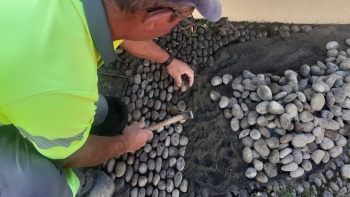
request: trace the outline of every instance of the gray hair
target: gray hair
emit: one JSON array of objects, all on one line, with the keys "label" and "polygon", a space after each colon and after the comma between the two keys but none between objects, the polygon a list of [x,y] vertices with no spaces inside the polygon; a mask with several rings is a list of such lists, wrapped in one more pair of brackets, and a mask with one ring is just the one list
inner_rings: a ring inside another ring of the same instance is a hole
[{"label": "gray hair", "polygon": [[108,0],[115,3],[121,11],[133,13],[138,11],[145,10],[149,8],[168,7],[180,13],[182,13],[190,10],[194,8],[195,7],[190,6],[177,4],[169,2],[165,0]]}]

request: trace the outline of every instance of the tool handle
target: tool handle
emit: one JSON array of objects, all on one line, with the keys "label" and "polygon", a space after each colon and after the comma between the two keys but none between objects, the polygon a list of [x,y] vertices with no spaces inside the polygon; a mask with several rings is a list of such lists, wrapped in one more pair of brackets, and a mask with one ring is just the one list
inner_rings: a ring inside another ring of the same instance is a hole
[{"label": "tool handle", "polygon": [[182,120],[184,118],[183,115],[179,114],[181,115],[178,115],[164,121],[158,123],[154,125],[150,126],[144,129],[146,129],[152,131],[156,130],[164,126],[169,125],[178,121]]}]

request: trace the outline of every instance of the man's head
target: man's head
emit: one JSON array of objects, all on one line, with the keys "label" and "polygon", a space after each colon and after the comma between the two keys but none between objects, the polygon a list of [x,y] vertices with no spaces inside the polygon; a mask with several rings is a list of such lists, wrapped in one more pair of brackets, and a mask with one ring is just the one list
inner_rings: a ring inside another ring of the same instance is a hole
[{"label": "man's head", "polygon": [[[204,16],[210,20],[215,21],[219,19],[221,15],[221,5],[219,0],[104,0],[104,2],[107,12],[109,22],[111,27],[113,39],[143,40],[152,39],[163,35],[169,32],[181,20],[190,16],[195,8]],[[212,10],[210,6],[214,6]]]}]

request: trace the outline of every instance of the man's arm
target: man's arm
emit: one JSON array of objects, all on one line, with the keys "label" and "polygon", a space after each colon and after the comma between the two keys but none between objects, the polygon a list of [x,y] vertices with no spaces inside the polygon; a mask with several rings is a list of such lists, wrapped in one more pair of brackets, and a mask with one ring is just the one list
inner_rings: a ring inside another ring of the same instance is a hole
[{"label": "man's arm", "polygon": [[90,135],[84,145],[77,151],[72,155],[66,159],[62,160],[58,162],[62,167],[67,168],[75,168],[95,166],[109,159],[122,154],[125,152],[130,152],[135,151],[139,149],[144,146],[147,141],[153,138],[153,133],[147,130],[143,129],[145,123],[137,123],[126,128],[123,134],[119,136],[109,137]]},{"label": "man's arm", "polygon": [[[151,40],[147,41],[136,41],[124,40],[121,46],[124,49],[134,56],[142,58],[148,59],[155,62],[162,63],[166,61],[169,57],[169,54]],[[178,86],[181,86],[182,82],[181,76],[183,75],[187,75],[189,80],[189,85],[192,86],[194,79],[194,73],[192,69],[185,63],[175,58],[171,64],[167,66],[167,70],[169,74],[173,77],[175,81]]]}]

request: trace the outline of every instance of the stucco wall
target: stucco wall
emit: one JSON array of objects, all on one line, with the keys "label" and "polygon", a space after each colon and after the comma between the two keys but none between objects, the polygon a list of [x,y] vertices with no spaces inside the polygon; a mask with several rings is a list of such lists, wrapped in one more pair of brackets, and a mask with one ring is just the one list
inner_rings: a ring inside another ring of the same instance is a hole
[{"label": "stucco wall", "polygon": [[[309,24],[350,24],[350,0],[221,0],[223,11],[223,17],[228,17],[232,21],[268,22],[298,23]],[[195,17],[202,18],[202,17],[199,13],[195,13]]]}]

